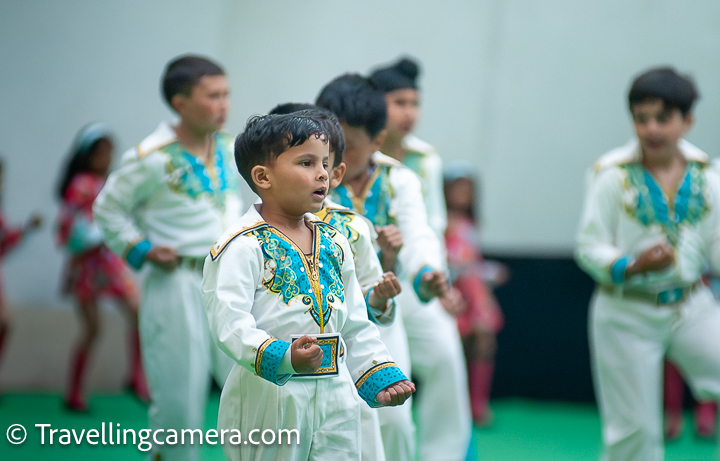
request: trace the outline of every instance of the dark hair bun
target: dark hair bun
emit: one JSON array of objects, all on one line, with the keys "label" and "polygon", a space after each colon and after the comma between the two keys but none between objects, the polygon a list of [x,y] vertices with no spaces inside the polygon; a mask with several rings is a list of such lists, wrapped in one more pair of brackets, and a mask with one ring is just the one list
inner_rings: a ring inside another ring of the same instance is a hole
[{"label": "dark hair bun", "polygon": [[396,63],[394,67],[397,71],[405,76],[411,80],[416,80],[420,72],[418,64],[414,61],[408,58],[403,58]]}]

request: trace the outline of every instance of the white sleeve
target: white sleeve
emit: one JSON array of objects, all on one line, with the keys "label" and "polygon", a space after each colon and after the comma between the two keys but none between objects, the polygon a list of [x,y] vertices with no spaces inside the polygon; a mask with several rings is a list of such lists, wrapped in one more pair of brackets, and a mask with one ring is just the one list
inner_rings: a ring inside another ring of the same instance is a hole
[{"label": "white sleeve", "polygon": [[221,350],[241,366],[269,381],[279,385],[285,384],[293,374],[281,372],[281,362],[289,357],[288,350],[291,343],[273,338],[265,331],[257,328],[255,319],[251,311],[254,307],[256,287],[261,286],[262,278],[262,253],[255,239],[240,236],[230,243],[214,261],[209,254],[204,264],[202,288],[203,301],[208,319],[211,335]]},{"label": "white sleeve", "polygon": [[[347,346],[347,354],[346,363],[360,396],[372,407],[380,406],[376,399],[378,392],[392,384],[407,379],[393,361],[385,345],[381,340],[377,327],[368,320],[365,304],[360,286],[357,280],[353,258],[345,257],[342,267],[342,277],[348,316],[341,329],[342,338]],[[342,237],[340,242],[346,255],[351,255],[351,249],[346,239]]]},{"label": "white sleeve", "polygon": [[426,170],[428,173],[426,180],[425,202],[427,210],[429,224],[439,238],[443,238],[445,230],[447,226],[447,213],[444,193],[443,172],[442,162],[439,155],[435,154],[427,156],[426,161]]},{"label": "white sleeve", "polygon": [[581,268],[600,284],[609,285],[623,281],[620,279],[613,282],[612,268],[615,263],[624,256],[619,248],[614,244],[618,221],[618,216],[622,209],[622,180],[616,168],[600,172],[596,177],[590,179],[578,232],[575,256],[577,262]]},{"label": "white sleeve", "polygon": [[421,183],[417,176],[409,169],[403,168],[393,168],[391,174],[396,175],[396,180],[392,183],[397,184],[393,206],[393,210],[397,225],[403,239],[403,245],[399,255],[399,259],[404,271],[407,271],[410,280],[414,280],[422,269],[428,266],[434,270],[445,270],[446,264],[442,243],[428,223],[428,219],[421,190]]},{"label": "white sleeve", "polygon": [[164,178],[162,167],[157,165],[158,158],[138,158],[136,151],[133,149],[124,155],[124,161],[120,168],[111,174],[93,204],[93,211],[94,219],[102,231],[104,240],[108,247],[121,257],[126,258],[130,250],[146,238],[136,224],[133,214],[134,208],[153,194],[161,185]]}]

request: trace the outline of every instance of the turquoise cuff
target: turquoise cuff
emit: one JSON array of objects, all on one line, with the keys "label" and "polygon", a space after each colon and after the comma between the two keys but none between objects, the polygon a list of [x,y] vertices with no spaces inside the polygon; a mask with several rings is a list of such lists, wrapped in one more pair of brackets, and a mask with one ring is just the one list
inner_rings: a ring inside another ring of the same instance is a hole
[{"label": "turquoise cuff", "polygon": [[373,409],[384,406],[377,401],[377,395],[380,391],[393,384],[407,379],[400,369],[392,362],[385,362],[375,366],[362,375],[360,379],[356,382],[356,387],[361,398]]},{"label": "turquoise cuff", "polygon": [[141,268],[144,262],[146,253],[150,250],[152,246],[150,242],[145,240],[138,243],[128,251],[126,258],[127,261],[130,266],[137,270]]},{"label": "turquoise cuff", "polygon": [[620,284],[624,282],[626,268],[630,260],[630,256],[626,256],[619,259],[612,265],[611,270],[611,278],[614,284]]},{"label": "turquoise cuff", "polygon": [[433,298],[424,298],[421,294],[420,288],[422,281],[422,277],[425,273],[432,272],[433,268],[428,265],[422,267],[415,277],[413,281],[413,287],[415,292],[420,300],[424,303],[428,302]]},{"label": "turquoise cuff", "polygon": [[290,343],[273,338],[269,338],[259,347],[256,355],[255,366],[255,371],[257,375],[277,385],[283,385],[291,378],[292,374],[279,374],[279,370],[282,359],[290,345]]}]

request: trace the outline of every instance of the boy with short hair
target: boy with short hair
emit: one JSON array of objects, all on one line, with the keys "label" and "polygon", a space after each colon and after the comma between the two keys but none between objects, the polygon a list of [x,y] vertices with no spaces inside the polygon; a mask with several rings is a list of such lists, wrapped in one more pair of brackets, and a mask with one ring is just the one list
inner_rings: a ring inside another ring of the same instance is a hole
[{"label": "boy with short hair", "polygon": [[[400,279],[405,279],[423,303],[445,294],[448,288],[444,271],[442,244],[429,226],[422,199],[421,186],[416,175],[398,162],[377,151],[383,142],[387,117],[384,94],[367,79],[359,75],[346,74],[337,78],[324,87],[317,99],[317,105],[331,111],[340,119],[346,140],[345,162],[347,170],[342,183],[333,193],[334,201],[364,215],[377,227],[383,269],[401,268]],[[415,445],[411,413],[405,408],[380,410],[380,419],[386,458],[396,460],[414,459]],[[381,329],[381,335],[404,372],[410,374],[410,355],[403,323],[396,320],[390,327]],[[406,307],[400,304],[396,307],[401,311]]]},{"label": "boy with short hair", "polygon": [[219,385],[223,384],[233,362],[218,350],[211,340],[201,298],[201,273],[205,255],[221,232],[240,217],[240,201],[232,151],[232,137],[219,131],[225,122],[228,109],[228,82],[223,70],[213,62],[200,56],[181,56],[168,63],[162,79],[162,90],[165,100],[181,119],[174,127],[162,122],[157,130],[124,154],[120,168],[110,175],[94,204],[94,217],[103,232],[106,245],[138,270],[146,261],[151,263],[139,312],[139,325],[143,359],[152,398],[149,410],[150,429],[165,429],[157,434],[161,442],[153,446],[153,456],[165,460],[197,460],[198,445],[178,445],[165,437],[167,429],[202,429],[211,371]]},{"label": "boy with short hair", "polygon": [[627,97],[637,137],[633,141],[604,155],[596,162],[589,184],[577,239],[576,257],[578,264],[599,284],[591,302],[590,329],[592,362],[603,427],[604,460],[660,460],[664,457],[661,394],[664,357],[677,363],[697,397],[716,400],[720,399],[720,310],[710,291],[700,280],[706,266],[717,273],[720,268],[720,175],[710,167],[707,154],[683,139],[694,122],[692,107],[698,95],[692,81],[670,68],[656,68],[641,74],[633,83]]},{"label": "boy with short hair", "polygon": [[228,460],[360,459],[360,408],[355,392],[372,407],[402,404],[414,391],[414,386],[392,361],[373,324],[367,318],[364,299],[356,277],[350,244],[338,230],[309,213],[321,210],[328,188],[328,133],[319,115],[302,113],[253,117],[235,143],[236,159],[240,173],[263,202],[251,207],[239,222],[221,236],[206,259],[203,281],[204,300],[212,334],[222,349],[237,362],[229,376],[221,398],[218,425],[220,429],[237,429],[244,435],[255,429],[298,429],[302,434],[296,444],[222,446]]}]

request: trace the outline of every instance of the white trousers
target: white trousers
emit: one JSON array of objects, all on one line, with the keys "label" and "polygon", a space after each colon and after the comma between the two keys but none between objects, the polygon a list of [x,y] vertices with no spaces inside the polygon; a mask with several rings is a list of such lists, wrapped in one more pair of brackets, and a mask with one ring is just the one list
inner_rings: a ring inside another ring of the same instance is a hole
[{"label": "white trousers", "polygon": [[[209,386],[209,379],[211,372],[219,385],[223,385],[234,362],[213,344],[202,300],[201,289],[202,273],[179,267],[171,272],[152,267],[147,275],[139,315],[139,326],[143,361],[151,395],[149,414],[150,429],[175,429],[179,435],[182,429],[203,429]],[[199,445],[153,445],[152,460],[159,453],[162,461],[195,461],[199,459]],[[159,433],[158,440],[164,440],[164,433]]]},{"label": "white trousers", "polygon": [[403,281],[402,292],[396,302],[402,306],[402,318],[407,334],[413,375],[419,379],[419,395],[414,400],[418,425],[418,453],[420,461],[461,461],[465,459],[470,443],[472,424],[466,366],[461,342],[455,318],[448,314],[437,300],[424,304],[418,299],[410,283]]},{"label": "white trousers", "polygon": [[[234,366],[227,380],[221,396],[218,420],[218,431],[237,429],[241,432],[242,444],[223,443],[223,450],[227,459],[233,461],[315,461],[360,460],[361,432],[359,397],[346,366],[342,362],[339,377],[317,379],[292,378],[283,386],[274,385],[239,365]],[[260,440],[264,431],[273,431],[264,439],[270,441],[275,434],[275,443],[265,444],[255,444],[247,442],[251,432],[256,430],[254,440]],[[283,434],[281,430],[299,430],[299,436]]]},{"label": "white trousers", "polygon": [[[415,433],[415,427],[412,416],[412,405],[413,397],[402,405],[393,407],[385,407],[374,410],[378,416],[384,454],[387,461],[414,461],[416,452]],[[396,364],[410,380],[411,374],[411,363],[407,337],[401,314],[403,308],[396,298],[396,315],[395,320],[390,326],[378,326],[381,339],[385,344],[391,356]],[[363,449],[363,461],[370,461],[374,460]],[[364,447],[368,444],[363,441]]]},{"label": "white trousers", "polygon": [[678,366],[696,396],[702,400],[720,400],[720,310],[709,289],[701,287],[682,304],[671,306],[658,306],[631,299],[612,296],[601,291],[596,292],[591,303],[590,328],[590,344],[596,391],[601,413],[603,442],[605,448],[604,459],[610,461],[662,461],[664,457],[662,394],[663,360],[666,356]]}]

